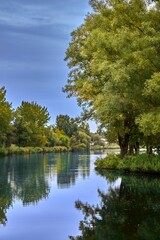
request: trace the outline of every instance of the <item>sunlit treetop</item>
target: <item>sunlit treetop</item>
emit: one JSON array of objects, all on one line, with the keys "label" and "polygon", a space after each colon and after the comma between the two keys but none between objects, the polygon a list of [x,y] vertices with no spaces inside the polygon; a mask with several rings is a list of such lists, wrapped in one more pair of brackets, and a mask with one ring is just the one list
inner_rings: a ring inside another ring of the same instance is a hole
[{"label": "sunlit treetop", "polygon": [[66,52],[66,58],[70,71],[68,81],[64,89],[68,96],[73,96],[77,97],[78,103],[87,111],[89,111],[94,118],[109,129],[110,128],[114,129],[123,143],[127,141],[129,143],[131,134],[136,134],[131,130],[135,129],[135,119],[141,114],[147,111],[151,110],[153,106],[148,103],[149,99],[146,97],[147,87],[154,81],[159,81],[154,76],[160,72],[160,23],[159,1],[155,3],[143,0],[131,0],[129,1],[121,0],[99,1],[91,0],[90,3],[93,9],[92,13],[87,15],[83,24],[79,27],[71,34],[72,38],[71,42]]}]

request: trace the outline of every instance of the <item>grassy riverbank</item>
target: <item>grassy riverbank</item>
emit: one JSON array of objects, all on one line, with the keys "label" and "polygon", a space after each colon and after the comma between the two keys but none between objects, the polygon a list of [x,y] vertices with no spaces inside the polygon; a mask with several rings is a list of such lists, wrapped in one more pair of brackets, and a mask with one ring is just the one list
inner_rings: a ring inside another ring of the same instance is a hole
[{"label": "grassy riverbank", "polygon": [[104,169],[121,170],[131,172],[153,173],[160,173],[160,157],[159,155],[155,155],[139,154],[141,155],[127,156],[123,159],[122,159],[117,155],[109,155],[106,157],[102,159],[98,159],[95,163],[96,169]]},{"label": "grassy riverbank", "polygon": [[65,152],[69,150],[67,148],[63,146],[47,147],[24,147],[12,146],[7,148],[5,147],[6,148],[1,147],[0,150],[0,156],[5,156],[15,154],[23,154],[40,153],[49,153],[54,152],[52,153],[59,152]]}]

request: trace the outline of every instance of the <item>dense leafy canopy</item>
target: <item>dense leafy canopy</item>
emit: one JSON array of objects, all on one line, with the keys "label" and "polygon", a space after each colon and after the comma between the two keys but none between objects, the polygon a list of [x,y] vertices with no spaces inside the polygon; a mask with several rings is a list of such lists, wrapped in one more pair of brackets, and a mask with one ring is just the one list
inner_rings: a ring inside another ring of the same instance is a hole
[{"label": "dense leafy canopy", "polygon": [[[159,109],[160,104],[158,95],[159,83],[160,59],[160,24],[159,26],[160,19],[159,4],[150,5],[144,0],[102,0],[104,1],[91,0],[90,3],[93,9],[93,13],[88,14],[83,24],[72,33],[72,40],[66,53],[66,59],[70,69],[69,80],[63,91],[68,92],[68,96],[76,96],[80,104],[91,112],[95,119],[101,123],[109,131],[116,131],[121,151],[122,156],[128,152],[128,145],[134,145],[140,141],[141,136],[139,130],[145,132],[146,114],[151,114],[148,124],[152,121],[155,114]],[[156,133],[160,133],[159,124],[153,132],[148,132],[147,135]],[[157,119],[160,117],[158,112]],[[138,117],[139,120],[135,121]],[[137,136],[136,140],[134,136]]]},{"label": "dense leafy canopy", "polygon": [[45,129],[46,125],[50,118],[47,108],[41,106],[34,102],[28,103],[30,102],[25,102],[23,101],[20,107],[18,107],[15,113],[15,118],[14,123],[16,130],[17,140],[17,144],[21,146],[45,146],[47,141],[47,139],[45,135]]},{"label": "dense leafy canopy", "polygon": [[9,138],[9,136],[8,136],[10,131],[11,119],[12,121],[13,115],[11,105],[10,103],[6,101],[6,91],[4,87],[3,86],[0,90],[0,145],[7,144],[7,138]]},{"label": "dense leafy canopy", "polygon": [[56,127],[60,130],[64,131],[65,134],[70,137],[77,132],[78,128],[78,126],[76,120],[77,119],[72,118],[67,115],[63,115],[61,114],[57,116],[56,119]]},{"label": "dense leafy canopy", "polygon": [[[0,148],[1,154],[6,154],[18,151],[17,147],[40,147],[43,152],[44,147],[61,147],[66,150],[85,150],[90,148],[90,139],[91,141],[89,125],[78,118],[72,118],[67,115],[59,115],[57,116],[55,125],[48,125],[50,118],[49,112],[46,107],[41,106],[35,102],[30,102],[22,101],[21,105],[15,110],[12,109],[11,104],[7,102],[5,97],[6,93],[5,88],[0,88],[0,113],[1,111],[0,120]],[[11,145],[12,151],[8,150],[6,151],[5,147],[10,147]],[[92,133],[93,137],[95,135]]]}]

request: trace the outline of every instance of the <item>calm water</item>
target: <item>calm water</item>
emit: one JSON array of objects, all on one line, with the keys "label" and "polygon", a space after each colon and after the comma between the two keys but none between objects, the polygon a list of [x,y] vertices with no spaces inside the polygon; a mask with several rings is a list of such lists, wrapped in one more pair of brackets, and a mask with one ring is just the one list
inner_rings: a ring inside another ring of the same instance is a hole
[{"label": "calm water", "polygon": [[51,240],[64,240],[68,239],[68,235],[76,235],[80,232],[78,231],[79,221],[83,218],[82,213],[75,208],[75,201],[79,199],[86,202],[95,203],[98,201],[97,188],[107,189],[107,184],[104,178],[95,174],[93,163],[97,157],[102,155],[71,154],[64,153],[60,154],[38,154],[23,156],[0,158],[0,233],[0,239],[5,240]]},{"label": "calm water", "polygon": [[[160,239],[160,178],[158,177],[129,175],[107,171],[99,173],[95,172],[94,167],[94,162],[97,157],[103,156],[103,154],[72,154],[63,153],[61,154],[36,154],[32,155],[0,158],[0,239],[5,240],[67,240],[70,236],[74,236],[82,235],[82,239],[89,240],[93,239],[98,240],[112,240],[145,239],[156,240]],[[81,231],[78,229],[81,220]]]}]

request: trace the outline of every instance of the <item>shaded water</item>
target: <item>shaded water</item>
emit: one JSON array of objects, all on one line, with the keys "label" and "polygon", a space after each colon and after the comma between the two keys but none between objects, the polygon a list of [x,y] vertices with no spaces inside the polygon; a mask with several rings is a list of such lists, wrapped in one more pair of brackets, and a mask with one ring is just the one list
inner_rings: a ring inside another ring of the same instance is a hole
[{"label": "shaded water", "polygon": [[[107,192],[105,191],[97,190],[100,197],[100,200],[97,205],[92,205],[79,201],[76,202],[76,207],[84,213],[80,226],[82,233],[82,237],[72,238],[70,239],[93,240],[93,239],[100,240],[159,240],[160,238],[160,178],[156,176],[129,175],[116,172],[108,171],[104,171],[100,173],[106,178],[107,182],[110,186],[109,190]],[[119,185],[111,185],[119,179]]]},{"label": "shaded water", "polygon": [[[68,240],[70,235],[76,240],[75,236],[82,235],[81,239],[89,240],[94,239],[98,240],[139,239],[160,239],[160,177],[131,175],[107,171],[99,173],[94,170],[94,162],[97,157],[103,156],[103,154],[82,154],[62,153],[60,154],[38,154],[23,156],[19,156],[0,158],[0,239],[5,240],[31,240],[35,239],[40,240]],[[79,223],[81,228],[79,232]]]}]

